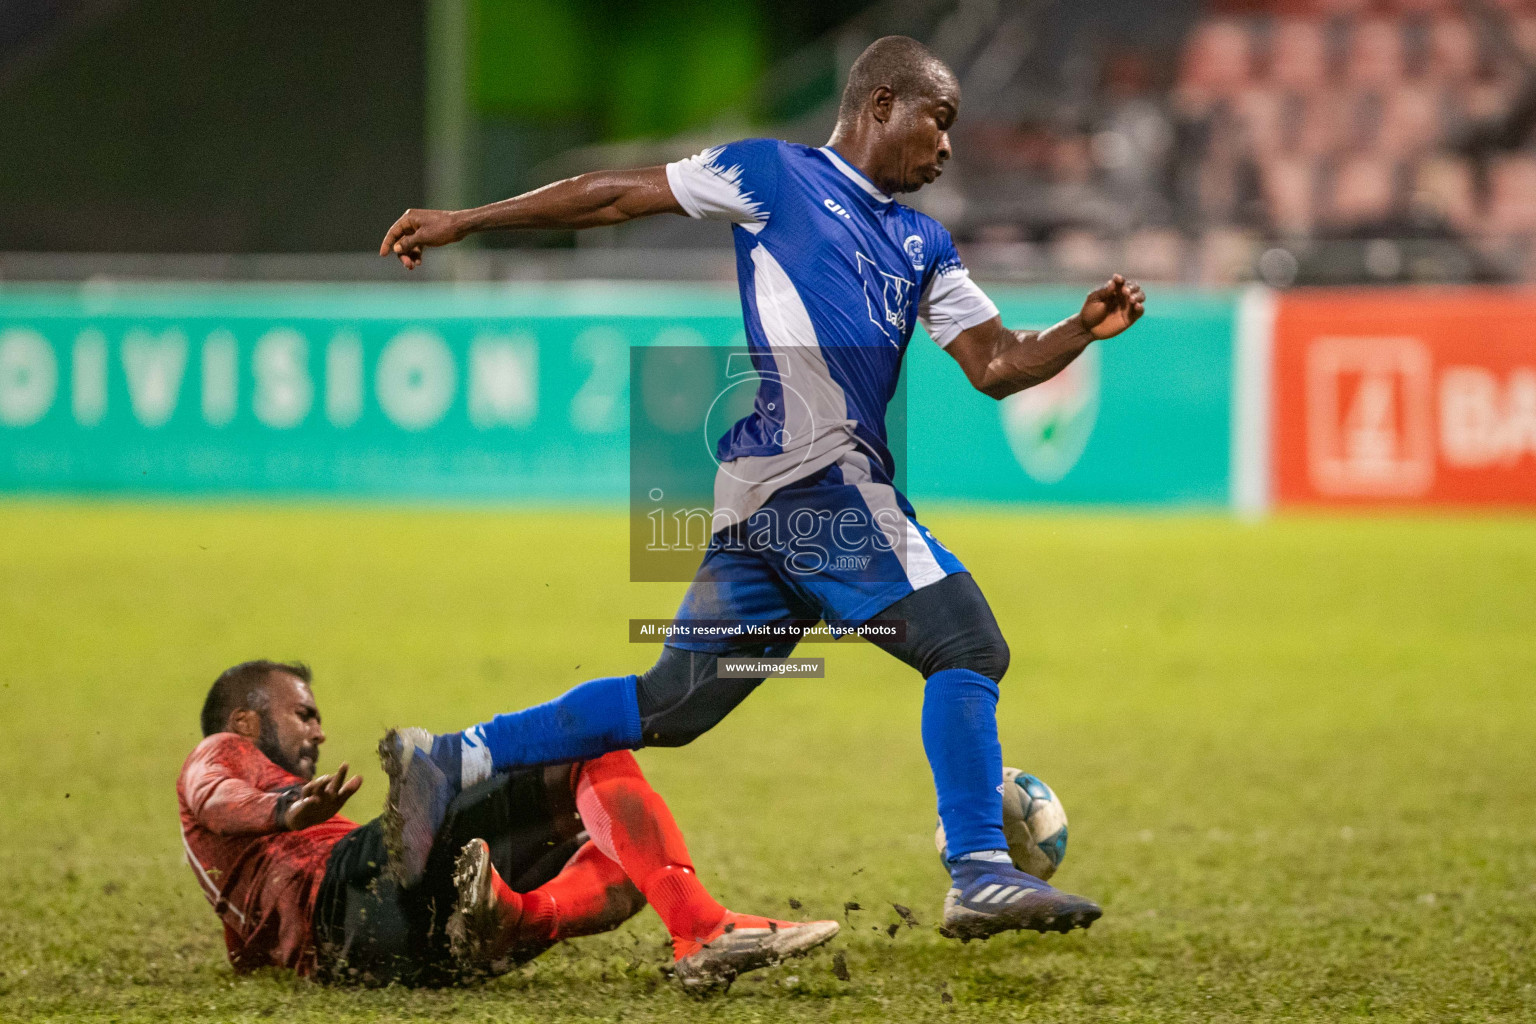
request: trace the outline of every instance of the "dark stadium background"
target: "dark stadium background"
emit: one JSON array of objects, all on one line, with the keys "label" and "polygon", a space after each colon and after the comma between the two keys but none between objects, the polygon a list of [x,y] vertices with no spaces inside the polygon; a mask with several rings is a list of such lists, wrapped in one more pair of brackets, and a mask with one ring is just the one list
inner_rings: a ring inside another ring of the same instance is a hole
[{"label": "dark stadium background", "polygon": [[[387,269],[344,257],[368,250],[381,212],[410,204],[459,205],[488,201],[602,162],[672,158],[721,132],[753,131],[820,143],[838,76],[865,39],[900,30],[934,41],[960,71],[966,99],[954,179],[925,201],[947,215],[981,275],[1010,280],[1075,279],[1127,264],[1141,278],[1213,285],[1241,282],[1525,281],[1530,276],[1533,92],[1536,19],[1520,2],[1136,2],[975,4],[934,2],[716,3],[694,0],[631,4],[578,0],[451,0],[367,5],[180,4],[162,0],[7,0],[0,10],[0,133],[15,143],[0,150],[3,277],[59,278],[122,269],[148,275],[371,277]],[[717,234],[684,225],[642,225],[585,244],[611,250],[677,249],[675,273],[715,269],[697,249],[721,246]],[[448,262],[457,275],[552,274],[638,276],[655,261],[607,253],[533,265],[513,257]],[[28,260],[18,253],[337,254],[334,260]],[[501,237],[486,246],[571,249],[572,237]]]}]

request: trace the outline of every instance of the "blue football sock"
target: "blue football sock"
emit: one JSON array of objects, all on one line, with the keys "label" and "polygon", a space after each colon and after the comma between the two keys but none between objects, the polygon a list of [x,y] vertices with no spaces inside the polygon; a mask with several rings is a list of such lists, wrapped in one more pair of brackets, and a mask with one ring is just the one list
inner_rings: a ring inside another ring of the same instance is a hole
[{"label": "blue football sock", "polygon": [[596,679],[580,684],[554,700],[517,712],[499,715],[464,732],[466,747],[481,746],[489,753],[492,769],[499,772],[593,758],[615,750],[639,748],[642,744],[636,685],[636,675]]},{"label": "blue football sock", "polygon": [[970,669],[945,669],[927,679],[922,717],[922,738],[935,780],[939,814],[946,836],[946,855],[952,862],[971,854],[1008,850],[1002,830],[1002,755],[996,727],[997,683]]}]

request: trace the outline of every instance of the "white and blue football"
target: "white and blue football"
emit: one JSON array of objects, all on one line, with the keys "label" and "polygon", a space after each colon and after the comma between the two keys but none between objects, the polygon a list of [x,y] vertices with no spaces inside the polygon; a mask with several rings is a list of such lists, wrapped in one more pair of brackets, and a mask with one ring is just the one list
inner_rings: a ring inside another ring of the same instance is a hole
[{"label": "white and blue football", "polygon": [[[1065,856],[1068,834],[1068,823],[1064,807],[1050,787],[1037,777],[1014,768],[1005,768],[1003,790],[1003,828],[1012,861],[1017,868],[1043,880],[1048,880],[1057,870]],[[945,856],[946,844],[943,826],[940,822],[935,839],[940,856]]]}]

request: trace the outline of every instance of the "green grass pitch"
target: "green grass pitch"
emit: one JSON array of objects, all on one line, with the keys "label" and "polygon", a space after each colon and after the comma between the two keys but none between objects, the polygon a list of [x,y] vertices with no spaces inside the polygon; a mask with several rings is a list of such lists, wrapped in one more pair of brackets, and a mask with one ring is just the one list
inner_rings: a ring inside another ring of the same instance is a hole
[{"label": "green grass pitch", "polygon": [[[217,924],[180,857],[173,788],[208,680],[229,662],[260,655],[311,661],[328,734],[322,766],[348,759],[367,776],[352,816],[376,814],[384,787],[371,752],[383,726],[409,723],[443,730],[552,696],[579,679],[645,668],[656,650],[626,643],[626,619],[670,614],[682,587],[630,584],[619,514],[9,501],[0,512],[0,1019],[433,1020],[1185,1020],[1377,1016],[1387,1020],[1536,1019],[1536,519],[1287,517],[1254,526],[1205,517],[1035,515],[929,510],[924,521],[969,563],[994,605],[1014,651],[1000,712],[1006,761],[1045,777],[1065,800],[1072,840],[1058,883],[1102,901],[1106,917],[1085,934],[1009,936],[961,947],[933,932],[945,883],[932,846],[933,794],[918,736],[921,683],[912,672],[864,644],[825,645],[830,678],[767,684],[720,727],[688,748],[642,752],[640,760],[684,827],[706,884],[736,909],[844,918],[845,983],[826,953],[742,979],[725,999],[697,1005],[664,983],[664,932],[649,910],[615,934],[567,944],[491,986],[453,991],[328,991],[277,973],[237,979],[226,965]],[[913,908],[921,927],[898,927],[893,902]]]}]

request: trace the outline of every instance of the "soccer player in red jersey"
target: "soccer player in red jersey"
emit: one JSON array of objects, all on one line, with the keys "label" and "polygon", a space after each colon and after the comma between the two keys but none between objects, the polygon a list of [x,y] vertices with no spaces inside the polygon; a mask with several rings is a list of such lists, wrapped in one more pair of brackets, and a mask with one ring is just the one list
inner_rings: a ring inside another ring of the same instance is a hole
[{"label": "soccer player in red jersey", "polygon": [[557,941],[613,929],[651,902],[667,927],[674,946],[676,977],[689,989],[708,990],[728,985],[736,974],[810,950],[836,934],[837,922],[787,922],[733,913],[711,898],[697,878],[681,832],[628,751],[544,769],[490,775],[461,792],[446,809],[421,876],[406,885],[388,871],[382,818],[359,826],[338,813],[362,783],[344,764],[328,775],[315,774],[324,733],[305,665],[252,660],[220,674],[208,693],[200,720],[205,737],[186,760],[177,784],[184,849],[200,885],[223,923],[230,962],[238,972],[279,965],[329,982],[443,984],[500,973],[537,955]]}]

